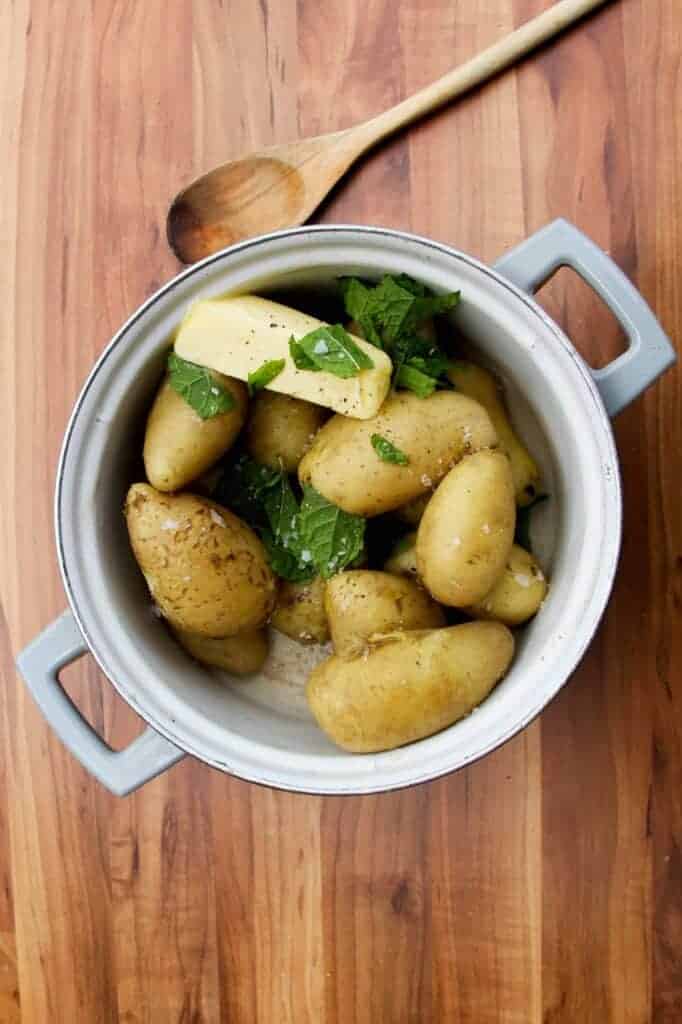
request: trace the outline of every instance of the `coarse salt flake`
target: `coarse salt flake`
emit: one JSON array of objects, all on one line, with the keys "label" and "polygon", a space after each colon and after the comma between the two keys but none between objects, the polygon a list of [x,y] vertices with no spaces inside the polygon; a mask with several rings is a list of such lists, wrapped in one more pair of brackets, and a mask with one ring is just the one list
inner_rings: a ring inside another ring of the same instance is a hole
[{"label": "coarse salt flake", "polygon": [[522,587],[527,588],[532,585],[532,581],[531,577],[525,574],[515,574],[514,577],[515,581]]},{"label": "coarse salt flake", "polygon": [[213,522],[221,527],[226,528],[226,524],[224,519],[215,509],[211,508],[210,511],[210,517]]}]

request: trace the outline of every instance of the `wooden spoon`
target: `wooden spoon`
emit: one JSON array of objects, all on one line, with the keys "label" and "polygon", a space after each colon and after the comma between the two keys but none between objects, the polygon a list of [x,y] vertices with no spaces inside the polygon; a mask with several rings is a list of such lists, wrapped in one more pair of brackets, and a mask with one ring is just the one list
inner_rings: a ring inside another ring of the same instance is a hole
[{"label": "wooden spoon", "polygon": [[176,197],[169,211],[167,229],[169,243],[181,261],[191,263],[240,240],[262,233],[301,224],[309,217],[350,166],[368,149],[387,136],[493,76],[588,13],[604,4],[608,0],[560,0],[550,8],[464,64],[400,103],[368,121],[348,129],[269,148],[224,164],[198,178]]}]

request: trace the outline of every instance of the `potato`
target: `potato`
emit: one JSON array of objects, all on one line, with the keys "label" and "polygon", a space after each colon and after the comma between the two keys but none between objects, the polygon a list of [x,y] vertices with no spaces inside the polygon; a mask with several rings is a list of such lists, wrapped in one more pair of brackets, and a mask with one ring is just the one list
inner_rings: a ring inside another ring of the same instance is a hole
[{"label": "potato", "polygon": [[312,443],[315,434],[327,417],[326,410],[305,401],[271,391],[261,391],[251,403],[246,433],[246,447],[250,455],[258,462],[276,468],[282,467],[287,473],[295,472],[301,459]]},{"label": "potato", "polygon": [[203,420],[171,386],[167,376],[162,383],[147,419],[143,454],[146,474],[149,481],[157,490],[168,492],[182,489],[212,466],[231,446],[242,428],[247,412],[247,390],[244,383],[214,372],[213,378],[231,393],[235,401],[234,407],[228,412]]},{"label": "potato", "polygon": [[419,497],[395,510],[395,515],[403,522],[416,527],[419,523],[423,515],[425,508],[432,496],[432,491],[428,492],[419,496]]},{"label": "potato", "polygon": [[337,745],[348,751],[366,753],[392,749],[438,732],[471,712],[489,693],[506,671],[513,657],[514,641],[511,632],[501,623],[475,622],[442,629],[410,632],[393,635],[355,659],[344,659],[335,655],[318,665],[310,675],[306,688],[308,703],[319,725]]},{"label": "potato", "polygon": [[416,540],[417,535],[416,531],[407,534],[397,542],[384,565],[384,571],[397,575],[417,577]]},{"label": "potato", "polygon": [[156,603],[163,615],[175,629],[210,637],[231,636],[243,630],[256,628],[266,621],[275,603],[276,580],[268,564],[263,546],[254,532],[231,512],[208,499],[190,494],[169,495],[156,491],[147,484],[134,484],[127,493],[125,513],[132,549]]},{"label": "potato", "polygon": [[452,363],[447,375],[460,392],[474,399],[484,406],[490,417],[498,436],[500,448],[508,454],[511,464],[517,503],[522,506],[530,503],[536,495],[540,476],[539,468],[526,448],[513,430],[502,401],[501,392],[495,379],[491,373],[472,363],[460,361]]},{"label": "potato", "polygon": [[[441,390],[422,400],[411,392],[397,392],[387,398],[378,414],[370,420],[358,421],[336,414],[318,431],[312,446],[299,465],[299,478],[302,484],[310,483],[327,499],[349,513],[372,516],[398,508],[430,489],[467,453],[496,444],[497,438],[489,417],[481,405],[466,396]],[[405,466],[382,461],[372,447],[370,438],[375,434],[385,437],[409,457],[409,463]]]},{"label": "potato", "polygon": [[466,609],[467,613],[478,619],[486,619],[499,621],[509,626],[517,626],[527,621],[536,613],[547,593],[547,583],[541,568],[532,554],[515,543],[512,548],[503,573],[490,592],[478,603]]},{"label": "potato", "polygon": [[415,581],[378,571],[357,570],[339,573],[327,583],[324,603],[335,653],[342,657],[350,657],[363,651],[372,637],[398,631],[443,627],[446,623],[443,611]]},{"label": "potato", "polygon": [[303,644],[323,644],[329,641],[329,627],[324,605],[326,582],[317,576],[310,583],[297,583],[285,581],[280,585],[276,606],[270,620],[272,627],[287,636]]},{"label": "potato", "polygon": [[218,638],[211,638],[181,631],[175,633],[177,640],[192,657],[203,664],[240,676],[254,674],[261,669],[267,657],[268,649],[267,629],[253,629],[243,631],[233,636]]},{"label": "potato", "polygon": [[483,450],[464,458],[443,480],[426,508],[417,533],[417,566],[419,576],[433,597],[442,603],[454,607],[463,608],[478,602],[488,594],[502,574],[513,543],[516,511],[512,473],[508,456],[500,451]]}]

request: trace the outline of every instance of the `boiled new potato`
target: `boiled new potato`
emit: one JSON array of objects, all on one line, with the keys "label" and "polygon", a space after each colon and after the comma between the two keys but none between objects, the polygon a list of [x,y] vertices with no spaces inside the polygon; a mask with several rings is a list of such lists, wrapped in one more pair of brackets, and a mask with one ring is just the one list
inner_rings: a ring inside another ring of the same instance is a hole
[{"label": "boiled new potato", "polygon": [[496,620],[511,626],[517,626],[527,621],[536,613],[547,593],[547,581],[538,563],[532,554],[518,545],[514,544],[509,555],[504,571],[490,592],[478,603],[465,610],[475,618]]},{"label": "boiled new potato", "polygon": [[329,627],[324,605],[326,582],[318,576],[306,583],[283,581],[280,586],[276,606],[269,623],[278,631],[303,644],[323,644],[329,641]]},{"label": "boiled new potato", "polygon": [[335,655],[318,665],[310,675],[306,689],[308,703],[319,725],[337,745],[348,751],[366,753],[392,749],[438,732],[471,712],[489,693],[506,671],[513,657],[514,641],[511,633],[504,625],[494,622],[475,622],[442,629],[399,633],[385,639],[354,659],[345,659]]},{"label": "boiled new potato", "polygon": [[420,578],[433,597],[442,603],[453,607],[464,608],[478,602],[488,594],[503,573],[513,543],[516,511],[513,480],[509,459],[502,451],[484,450],[465,457],[443,480],[427,506],[417,532],[417,567]]},{"label": "boiled new potato", "polygon": [[213,638],[176,630],[175,635],[179,642],[191,656],[203,664],[240,676],[254,674],[261,669],[267,657],[268,649],[267,631],[261,628],[245,630],[233,636],[218,638]]},{"label": "boiled new potato", "polygon": [[417,576],[416,543],[417,531],[406,534],[397,542],[384,565],[384,571],[397,575],[404,575],[412,578]]},{"label": "boiled new potato", "polygon": [[246,446],[249,453],[257,462],[276,468],[282,467],[286,473],[294,473],[305,453],[311,445],[316,433],[327,417],[326,411],[321,407],[305,401],[271,391],[264,390],[257,395],[250,405],[246,434]]},{"label": "boiled new potato", "polygon": [[151,484],[158,490],[169,492],[181,489],[205,472],[229,449],[240,431],[245,420],[247,408],[247,389],[242,382],[218,373],[212,373],[213,378],[234,397],[234,407],[227,412],[203,420],[182,396],[172,388],[167,376],[162,383],[147,420],[143,453],[146,475]]},{"label": "boiled new potato", "polygon": [[501,392],[493,375],[479,366],[465,361],[458,361],[450,365],[448,376],[458,390],[476,400],[485,407],[498,435],[500,448],[508,454],[511,464],[517,503],[522,506],[529,504],[535,498],[540,475],[539,468],[526,448],[516,434],[512,427],[502,401]]},{"label": "boiled new potato", "polygon": [[432,495],[431,491],[428,492],[419,496],[419,497],[395,510],[395,515],[402,521],[412,526],[416,527],[419,523],[423,515],[425,509]]},{"label": "boiled new potato", "polygon": [[419,585],[411,580],[380,571],[357,570],[339,573],[327,583],[324,602],[335,652],[340,657],[350,657],[363,651],[372,637],[393,632],[443,627],[446,623],[443,611]]},{"label": "boiled new potato", "polygon": [[[489,417],[481,405],[467,396],[441,390],[422,400],[411,392],[397,392],[389,396],[376,416],[361,421],[335,415],[318,432],[311,447],[299,465],[299,478],[302,484],[309,483],[328,500],[347,512],[365,516],[373,516],[398,508],[432,488],[465,454],[495,445],[497,437]],[[371,437],[376,434],[389,441],[409,458],[408,465],[399,465],[381,460],[372,446]]]},{"label": "boiled new potato", "polygon": [[135,484],[128,491],[124,510],[133,551],[155,601],[163,615],[175,629],[210,637],[223,637],[260,626],[266,621],[275,603],[276,581],[267,561],[265,551],[257,535],[233,513],[208,499],[190,494],[167,495],[146,484]]}]

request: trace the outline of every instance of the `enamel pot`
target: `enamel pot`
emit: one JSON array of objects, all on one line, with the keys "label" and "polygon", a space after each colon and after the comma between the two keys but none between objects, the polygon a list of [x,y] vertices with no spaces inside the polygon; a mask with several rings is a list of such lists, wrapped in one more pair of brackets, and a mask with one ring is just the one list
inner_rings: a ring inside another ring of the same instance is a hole
[{"label": "enamel pot", "polygon": [[[464,253],[423,238],[373,227],[332,226],[306,227],[257,238],[225,250],[182,272],[143,304],[111,340],[88,377],[68,424],[58,470],[55,506],[57,553],[69,608],[19,655],[18,668],[51,726],[84,766],[115,794],[129,793],[188,754],[246,780],[290,790],[326,794],[369,793],[418,783],[457,769],[495,749],[529,723],[566,683],[594,634],[609,598],[619,555],[622,510],[619,468],[610,419],[649,386],[675,359],[669,341],[637,290],[603,252],[565,221],[555,221],[506,255],[492,269]],[[244,683],[221,678],[188,659],[152,611],[149,595],[130,550],[121,508],[128,485],[141,477],[140,458],[144,420],[162,372],[170,336],[192,301],[236,291],[286,294],[286,289],[329,287],[340,274],[376,278],[386,272],[410,274],[438,291],[461,289],[456,324],[503,380],[515,423],[540,464],[550,500],[536,510],[534,545],[552,583],[541,613],[519,634],[517,653],[508,675],[473,714],[441,733],[392,752],[353,756],[333,747],[307,713],[301,690],[315,655],[279,637],[260,678]],[[591,371],[564,333],[531,296],[563,264],[571,267],[603,298],[626,332],[628,349],[603,370]],[[80,715],[58,682],[59,669],[89,651],[118,692],[147,723],[146,731],[124,750],[113,752]]]}]

